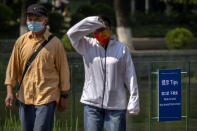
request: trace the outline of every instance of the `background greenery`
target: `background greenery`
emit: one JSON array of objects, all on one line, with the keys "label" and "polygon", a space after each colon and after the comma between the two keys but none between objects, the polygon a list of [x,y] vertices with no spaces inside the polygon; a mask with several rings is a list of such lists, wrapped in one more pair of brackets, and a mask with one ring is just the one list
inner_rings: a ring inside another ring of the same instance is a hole
[{"label": "background greenery", "polygon": [[[183,5],[178,3],[169,2],[170,8],[170,13],[167,14],[165,4],[160,1],[155,3],[150,6],[153,6],[147,14],[142,8],[141,10],[143,4],[139,5],[140,1],[136,5],[136,10],[134,14],[130,14],[128,18],[132,22],[131,25],[132,32],[134,37],[164,37],[169,30],[178,27],[183,27],[188,29],[197,37],[197,7],[195,4],[191,4],[187,12],[184,12]],[[49,11],[49,24],[51,28],[51,32],[56,33],[60,37],[62,37],[70,26],[71,26],[83,18],[87,16],[102,14],[108,15],[111,19],[113,23],[114,27],[116,26],[115,13],[112,2],[91,2],[87,0],[85,1],[75,1],[70,1],[69,13],[67,17],[71,17],[71,22],[68,23],[64,21],[65,17],[58,13],[54,11],[53,6],[49,3],[45,4],[45,5]],[[9,37],[13,38],[17,38],[18,34],[21,2],[17,0],[6,4],[0,3],[0,11],[5,13],[0,13],[0,25],[4,25],[0,27],[0,38],[5,39]]]}]

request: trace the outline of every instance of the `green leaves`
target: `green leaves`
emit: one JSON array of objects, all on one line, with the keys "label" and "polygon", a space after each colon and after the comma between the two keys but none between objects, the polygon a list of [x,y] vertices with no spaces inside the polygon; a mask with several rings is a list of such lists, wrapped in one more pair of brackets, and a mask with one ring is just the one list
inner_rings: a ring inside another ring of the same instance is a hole
[{"label": "green leaves", "polygon": [[61,37],[62,44],[63,42],[64,47],[66,50],[67,51],[74,51],[73,46],[72,48],[71,43],[67,35],[68,34],[64,34],[62,38]]}]

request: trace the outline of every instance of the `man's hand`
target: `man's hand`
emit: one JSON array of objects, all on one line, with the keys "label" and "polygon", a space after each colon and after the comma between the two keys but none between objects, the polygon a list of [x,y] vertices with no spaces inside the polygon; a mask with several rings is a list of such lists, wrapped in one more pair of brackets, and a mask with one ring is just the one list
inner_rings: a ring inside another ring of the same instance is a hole
[{"label": "man's hand", "polygon": [[60,99],[58,107],[57,107],[59,112],[62,112],[66,109],[67,105],[67,99],[66,99],[62,97],[60,97]]},{"label": "man's hand", "polygon": [[7,95],[5,101],[6,107],[11,108],[12,108],[13,104],[13,100],[14,96],[13,98],[12,88],[9,84],[7,87]]}]

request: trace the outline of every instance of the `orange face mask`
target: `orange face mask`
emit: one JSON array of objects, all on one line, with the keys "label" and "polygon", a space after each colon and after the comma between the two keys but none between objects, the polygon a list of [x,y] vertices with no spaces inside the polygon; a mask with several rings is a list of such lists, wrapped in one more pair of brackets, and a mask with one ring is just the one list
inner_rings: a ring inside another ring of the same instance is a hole
[{"label": "orange face mask", "polygon": [[93,33],[95,38],[99,41],[99,43],[103,45],[107,44],[107,43],[109,40],[110,36],[110,32],[108,31],[103,31],[101,32],[95,32]]}]

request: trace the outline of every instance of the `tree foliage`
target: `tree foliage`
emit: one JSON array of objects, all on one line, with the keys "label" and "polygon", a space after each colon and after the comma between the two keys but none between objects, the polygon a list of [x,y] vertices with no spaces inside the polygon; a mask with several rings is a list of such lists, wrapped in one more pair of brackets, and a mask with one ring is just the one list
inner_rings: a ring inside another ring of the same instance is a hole
[{"label": "tree foliage", "polygon": [[162,1],[175,3],[184,4],[188,3],[191,4],[197,4],[197,0],[162,0]]},{"label": "tree foliage", "polygon": [[77,23],[77,22],[88,16],[101,15],[105,15],[109,17],[112,21],[112,24],[115,25],[115,23],[113,23],[115,20],[115,16],[114,9],[108,5],[103,3],[95,3],[97,4],[90,5],[84,4],[78,7],[78,8],[74,14],[73,13],[72,18],[71,25],[73,25]]},{"label": "tree foliage", "polygon": [[13,10],[9,7],[7,5],[3,4],[0,3],[0,13],[1,11],[0,16],[0,27],[1,31],[7,30],[6,29],[8,25],[9,27],[9,21],[12,20],[13,14]]},{"label": "tree foliage", "polygon": [[62,15],[58,13],[54,12],[50,12],[48,16],[49,20],[50,31],[54,33],[58,33],[60,30],[64,28],[64,19]]}]

